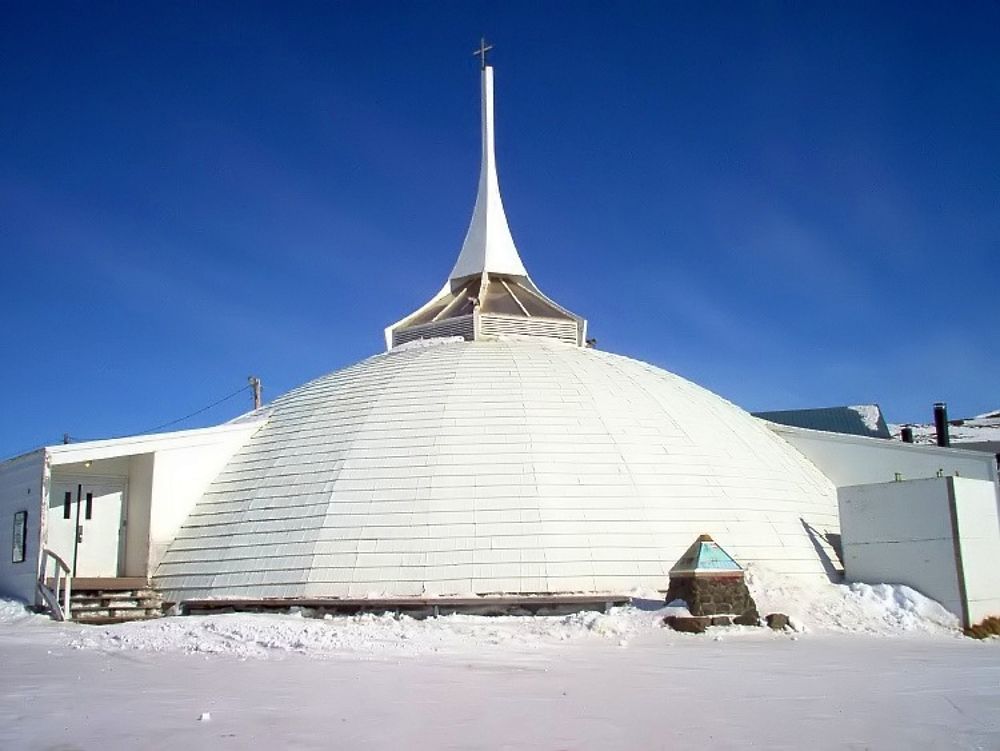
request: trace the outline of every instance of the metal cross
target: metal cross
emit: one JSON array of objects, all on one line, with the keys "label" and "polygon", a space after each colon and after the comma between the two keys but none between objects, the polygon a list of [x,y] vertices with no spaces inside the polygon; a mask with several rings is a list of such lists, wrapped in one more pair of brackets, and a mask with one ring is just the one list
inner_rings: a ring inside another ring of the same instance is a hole
[{"label": "metal cross", "polygon": [[486,64],[486,53],[494,48],[492,44],[487,44],[485,38],[481,37],[480,47],[472,54],[475,56],[479,56],[481,61],[481,69],[485,70]]}]

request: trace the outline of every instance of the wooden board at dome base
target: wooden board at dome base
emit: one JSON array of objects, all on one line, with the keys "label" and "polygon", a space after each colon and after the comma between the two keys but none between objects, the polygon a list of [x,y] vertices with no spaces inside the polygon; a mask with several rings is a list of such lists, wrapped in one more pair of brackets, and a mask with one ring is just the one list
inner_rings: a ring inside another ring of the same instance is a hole
[{"label": "wooden board at dome base", "polygon": [[73,577],[72,582],[73,590],[91,590],[120,591],[142,589],[149,588],[149,583],[145,577]]},{"label": "wooden board at dome base", "polygon": [[186,615],[203,615],[231,612],[277,612],[295,609],[308,616],[321,617],[326,614],[387,613],[405,614],[417,618],[460,613],[476,615],[557,615],[590,610],[606,612],[612,608],[627,605],[632,601],[628,595],[510,595],[489,597],[370,598],[280,598],[191,600],[180,603],[180,611]]}]

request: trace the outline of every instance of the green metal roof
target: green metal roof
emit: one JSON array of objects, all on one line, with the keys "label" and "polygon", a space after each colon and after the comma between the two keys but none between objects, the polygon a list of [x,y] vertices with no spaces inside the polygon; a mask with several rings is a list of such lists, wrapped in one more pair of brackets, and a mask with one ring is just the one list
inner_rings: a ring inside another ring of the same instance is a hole
[{"label": "green metal roof", "polygon": [[701,535],[669,571],[671,575],[683,574],[717,572],[741,572],[743,568],[708,535]]},{"label": "green metal roof", "polygon": [[759,412],[751,413],[756,417],[780,424],[797,427],[843,434],[890,439],[891,435],[880,408],[876,405],[849,406],[791,410]]}]

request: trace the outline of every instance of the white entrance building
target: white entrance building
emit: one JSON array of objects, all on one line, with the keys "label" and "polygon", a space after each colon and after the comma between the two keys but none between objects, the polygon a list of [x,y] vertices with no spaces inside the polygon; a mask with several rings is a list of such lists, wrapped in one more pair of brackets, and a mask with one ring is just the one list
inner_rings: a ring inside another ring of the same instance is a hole
[{"label": "white entrance building", "polygon": [[44,550],[49,552],[48,560],[60,559],[69,575],[88,580],[126,578],[147,581],[198,498],[236,450],[264,423],[252,415],[242,420],[212,428],[46,447],[0,463],[0,523],[6,531],[14,530],[9,549],[0,558],[0,592],[34,602],[38,577],[53,576],[55,570],[40,571]]}]

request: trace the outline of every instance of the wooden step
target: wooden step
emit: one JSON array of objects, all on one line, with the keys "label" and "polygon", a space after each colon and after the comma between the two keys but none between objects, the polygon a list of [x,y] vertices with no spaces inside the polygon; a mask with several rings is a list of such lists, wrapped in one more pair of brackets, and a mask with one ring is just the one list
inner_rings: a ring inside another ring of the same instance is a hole
[{"label": "wooden step", "polygon": [[84,610],[72,610],[73,620],[81,621],[94,618],[109,617],[130,618],[139,619],[147,617],[158,617],[163,614],[161,608],[104,608]]},{"label": "wooden step", "polygon": [[163,616],[163,604],[161,595],[148,587],[144,580],[135,579],[115,582],[120,586],[105,587],[106,580],[100,580],[95,587],[84,586],[96,583],[85,579],[79,587],[74,587],[71,597],[71,609],[72,619],[77,622],[92,625],[104,625],[156,618]]},{"label": "wooden step", "polygon": [[162,617],[162,613],[157,612],[153,613],[130,613],[126,614],[114,613],[90,614],[85,615],[79,618],[74,614],[73,619],[75,622],[86,625],[111,625],[137,621],[152,620]]},{"label": "wooden step", "polygon": [[143,577],[73,577],[72,583],[73,590],[96,590],[107,591],[140,590],[149,588],[149,582]]},{"label": "wooden step", "polygon": [[148,589],[126,590],[83,589],[73,586],[72,592],[72,596],[91,597],[160,597],[159,593],[154,590]]},{"label": "wooden step", "polygon": [[101,603],[126,602],[148,602],[152,604],[158,604],[162,602],[162,599],[154,594],[145,594],[137,596],[130,596],[119,594],[100,594],[96,595],[86,594],[79,595],[74,592],[71,597],[71,602],[80,604]]},{"label": "wooden step", "polygon": [[125,617],[130,615],[139,616],[162,613],[159,608],[99,608],[101,609],[79,610],[72,610],[73,620],[77,620],[93,616],[112,615]]},{"label": "wooden step", "polygon": [[163,610],[161,605],[143,605],[127,603],[117,603],[112,605],[90,604],[79,606],[71,606],[72,613],[75,615],[79,613],[85,613],[100,612],[112,610],[119,611],[144,611],[148,610],[157,611]]}]

